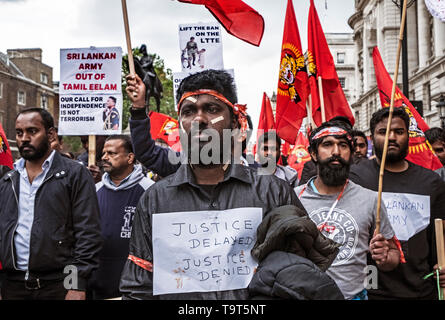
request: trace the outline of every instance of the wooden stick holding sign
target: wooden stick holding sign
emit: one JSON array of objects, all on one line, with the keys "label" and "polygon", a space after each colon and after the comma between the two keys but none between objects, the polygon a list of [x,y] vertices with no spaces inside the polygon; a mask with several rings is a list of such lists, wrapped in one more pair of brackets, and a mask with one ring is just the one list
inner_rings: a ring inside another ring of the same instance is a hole
[{"label": "wooden stick holding sign", "polygon": [[[435,219],[435,223],[436,243],[436,248],[437,252],[438,264],[439,268],[443,270],[445,267],[445,252],[444,233],[443,220],[441,219]],[[445,288],[441,288],[442,293],[442,297],[444,297],[445,295]]]},{"label": "wooden stick holding sign", "polygon": [[96,136],[94,135],[89,135],[88,150],[88,166],[95,165],[96,165]]},{"label": "wooden stick holding sign", "polygon": [[404,33],[408,1],[404,1],[403,7],[401,24],[399,38],[396,60],[396,64],[392,90],[390,108],[387,124],[384,146],[380,167],[379,180],[377,205],[376,220],[376,232],[380,234],[380,221],[381,223],[380,214],[381,204],[383,184],[383,179],[388,148],[390,131],[394,108],[396,88],[399,71],[399,67],[401,51]]},{"label": "wooden stick holding sign", "polygon": [[133,57],[132,50],[130,32],[128,16],[126,1],[127,0],[122,0],[122,7],[123,13],[124,25],[126,37],[127,46],[128,54],[128,59],[130,75],[135,75],[135,70]]}]

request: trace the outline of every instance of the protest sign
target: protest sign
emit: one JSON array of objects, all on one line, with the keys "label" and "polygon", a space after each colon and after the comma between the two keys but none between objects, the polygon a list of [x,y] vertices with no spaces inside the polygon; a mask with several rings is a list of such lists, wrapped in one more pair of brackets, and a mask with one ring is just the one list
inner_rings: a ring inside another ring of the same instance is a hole
[{"label": "protest sign", "polygon": [[407,241],[416,234],[428,227],[430,220],[430,197],[425,195],[408,194],[383,192],[381,197],[386,208],[388,217],[397,238],[401,241]]},{"label": "protest sign", "polygon": [[60,95],[59,102],[60,107],[59,116],[59,133],[63,135],[101,135],[120,134],[122,129],[122,99],[121,76],[122,51],[120,47],[99,48],[92,47],[88,48],[60,49],[61,69],[59,91]]},{"label": "protest sign", "polygon": [[153,232],[154,274],[153,295],[176,293],[222,291],[246,288],[250,282],[257,264],[251,256],[250,252],[256,241],[256,230],[262,219],[262,208],[239,208],[219,211],[202,211],[153,214]]},{"label": "protest sign", "polygon": [[211,23],[206,23],[184,24],[179,25],[179,31],[180,53],[182,69],[183,72],[193,72],[202,71],[208,69],[218,69],[224,69],[223,60],[221,30],[220,24],[213,22]]}]

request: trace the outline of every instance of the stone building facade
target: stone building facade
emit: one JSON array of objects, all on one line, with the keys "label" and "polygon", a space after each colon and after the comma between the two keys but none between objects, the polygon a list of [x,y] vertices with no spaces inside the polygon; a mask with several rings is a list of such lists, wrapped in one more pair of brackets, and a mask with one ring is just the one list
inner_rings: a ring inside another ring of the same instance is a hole
[{"label": "stone building facade", "polygon": [[6,54],[0,52],[0,122],[4,129],[14,154],[17,154],[17,149],[15,143],[15,118],[18,112],[24,109],[32,107],[40,107],[48,110],[55,117],[56,125],[58,122],[59,104],[58,91],[53,85],[53,69],[42,62],[42,49],[9,49]]},{"label": "stone building facade", "polygon": [[[400,10],[393,1],[383,0],[355,0],[356,13],[348,19],[349,24],[354,31],[354,38],[356,59],[355,78],[355,93],[356,97],[351,105],[356,119],[356,126],[369,134],[369,121],[372,114],[381,106],[377,88],[372,57],[373,48],[377,45],[390,76],[394,77],[401,15]],[[408,8],[407,17],[408,67],[409,89],[409,99],[422,105],[424,118],[430,127],[440,126],[439,112],[436,107],[441,95],[445,93],[445,23],[431,16],[422,0],[417,0]],[[402,69],[400,66],[398,81],[398,86],[402,90]]]}]

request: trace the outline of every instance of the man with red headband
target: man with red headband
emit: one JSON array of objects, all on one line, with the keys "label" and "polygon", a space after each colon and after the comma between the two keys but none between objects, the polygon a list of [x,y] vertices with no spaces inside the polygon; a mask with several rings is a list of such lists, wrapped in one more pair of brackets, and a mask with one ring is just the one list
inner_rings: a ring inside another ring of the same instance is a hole
[{"label": "man with red headband", "polygon": [[378,268],[384,271],[392,270],[398,265],[400,256],[394,237],[394,233],[383,206],[381,214],[381,230],[380,234],[375,234],[376,209],[377,205],[377,193],[359,186],[348,180],[350,166],[352,162],[353,142],[349,129],[340,122],[330,120],[311,132],[309,149],[312,159],[316,163],[318,175],[312,178],[304,185],[297,187],[295,191],[311,218],[323,235],[341,245],[339,254],[327,271],[328,275],[336,282],[346,299],[361,300],[367,300],[366,283],[369,270],[367,270],[367,255],[368,249]]},{"label": "man with red headband", "polygon": [[[150,130],[151,124],[147,112],[148,106],[145,105],[145,86],[141,79],[136,75],[128,75],[126,91],[128,96],[132,103],[130,110],[131,117],[129,121],[131,136],[133,142],[136,159],[142,163],[145,167],[162,177],[165,177],[176,172],[181,164],[181,157],[184,161],[183,155],[179,152],[175,152],[169,148],[162,147],[157,145],[155,140],[151,137]],[[240,137],[242,152],[246,149],[248,141],[252,133],[252,129],[250,117],[245,113],[244,106],[236,106],[243,110],[235,111],[239,114],[242,113],[242,125],[240,122],[240,129],[245,130],[244,134]],[[257,162],[248,163],[244,155],[240,155],[240,162],[255,168],[260,166]]]},{"label": "man with red headband", "polygon": [[[247,287],[255,268],[251,260],[250,251],[253,246],[257,227],[265,215],[274,208],[285,205],[293,205],[304,211],[294,192],[286,182],[270,175],[260,175],[258,171],[239,164],[239,156],[235,150],[246,129],[245,106],[238,105],[233,78],[226,71],[208,70],[188,76],[182,81],[177,92],[181,143],[184,151],[179,170],[150,187],[142,197],[137,207],[134,219],[128,259],[123,270],[120,287],[124,299],[202,299],[209,300],[220,299],[241,300],[249,298]],[[130,82],[128,93],[138,95],[139,91],[136,82]]]}]

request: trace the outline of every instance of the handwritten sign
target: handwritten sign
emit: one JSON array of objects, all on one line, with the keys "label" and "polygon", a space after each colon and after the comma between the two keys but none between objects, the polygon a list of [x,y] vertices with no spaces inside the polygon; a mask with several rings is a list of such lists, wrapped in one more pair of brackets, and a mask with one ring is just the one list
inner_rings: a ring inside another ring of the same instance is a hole
[{"label": "handwritten sign", "polygon": [[177,293],[222,291],[246,288],[250,282],[257,264],[251,256],[250,252],[256,241],[256,230],[262,219],[262,208],[238,208],[221,211],[205,211],[166,213],[153,215],[153,226],[154,280],[153,291],[154,295]]},{"label": "handwritten sign", "polygon": [[382,192],[382,199],[387,210],[387,214],[397,238],[402,241],[407,241],[413,236],[426,228],[430,222],[430,197],[425,195],[407,194]]},{"label": "handwritten sign", "polygon": [[59,102],[60,107],[59,120],[59,133],[65,135],[71,135],[120,134],[122,127],[122,100],[121,77],[122,49],[118,47],[101,48],[91,47],[90,48],[60,49],[61,69],[59,91],[60,95]]}]

